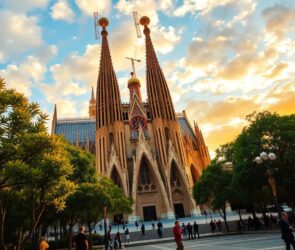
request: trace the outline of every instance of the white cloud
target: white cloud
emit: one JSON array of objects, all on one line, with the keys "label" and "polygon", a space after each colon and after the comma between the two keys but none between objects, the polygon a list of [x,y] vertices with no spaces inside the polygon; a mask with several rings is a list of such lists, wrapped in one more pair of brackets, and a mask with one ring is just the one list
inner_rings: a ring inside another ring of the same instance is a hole
[{"label": "white cloud", "polygon": [[130,1],[126,0],[119,0],[116,6],[114,6],[118,9],[119,13],[123,14],[130,17],[131,18],[133,18],[133,11],[137,11],[139,15],[139,17],[142,16],[147,16],[149,17],[151,21],[151,25],[156,25],[159,21],[158,15],[157,12],[159,6],[156,4],[154,0],[147,0],[143,1],[131,0]]},{"label": "white cloud", "polygon": [[43,91],[47,101],[53,104],[57,100],[62,100],[63,98],[67,98],[71,96],[80,96],[91,91],[91,85],[96,86],[97,75],[99,62],[99,49],[97,45],[87,45],[84,54],[80,55],[76,54],[69,55],[61,64],[55,64],[50,67],[50,71],[54,82],[53,84],[41,84],[40,87]]},{"label": "white cloud", "polygon": [[7,11],[0,11],[0,18],[1,22],[0,27],[1,31],[0,42],[0,60],[2,57],[1,64],[13,57],[21,53],[37,47],[41,45],[43,41],[41,37],[41,29],[38,25],[38,20],[36,17],[23,15],[24,14],[15,14],[11,12]]},{"label": "white cloud", "polygon": [[262,12],[262,16],[264,17],[266,23],[265,28],[266,32],[276,40],[280,40],[284,38],[284,36],[288,33],[292,33],[293,30],[294,32],[295,22],[295,8],[290,8],[286,6],[279,5],[275,5],[275,6],[267,8]]},{"label": "white cloud", "polygon": [[3,3],[4,7],[14,12],[19,12],[24,13],[30,10],[40,8],[40,9],[44,9],[47,7],[49,0],[8,0],[2,0],[2,5]]},{"label": "white cloud", "polygon": [[151,34],[154,46],[156,50],[157,51],[163,54],[166,54],[170,52],[175,48],[176,44],[180,41],[182,30],[177,30],[173,27],[171,26],[167,27],[161,26],[163,27],[157,27],[153,29]]},{"label": "white cloud", "polygon": [[78,116],[78,112],[77,108],[78,106],[76,101],[66,99],[62,98],[64,99],[57,99],[50,101],[53,103],[57,105],[57,117],[60,118],[72,117],[76,117]]},{"label": "white cloud", "polygon": [[105,16],[110,12],[111,6],[111,0],[75,0],[75,3],[84,14],[89,16],[93,16],[93,12],[98,12],[100,15]]},{"label": "white cloud", "polygon": [[72,22],[74,17],[74,13],[70,7],[67,1],[68,0],[60,0],[52,6],[51,11],[51,17],[55,20],[63,20],[67,22]]},{"label": "white cloud", "polygon": [[34,83],[42,81],[45,73],[47,69],[43,62],[39,59],[33,56],[29,56],[26,61],[18,66],[10,64],[4,69],[0,70],[0,75],[5,79],[8,88],[13,88],[20,92],[24,93],[27,97],[31,95],[31,89]]}]

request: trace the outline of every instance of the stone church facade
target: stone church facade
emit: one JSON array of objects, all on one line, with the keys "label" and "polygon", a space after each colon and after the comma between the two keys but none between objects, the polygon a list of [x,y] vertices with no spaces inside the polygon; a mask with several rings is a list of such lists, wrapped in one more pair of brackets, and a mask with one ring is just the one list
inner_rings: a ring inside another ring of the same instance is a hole
[{"label": "stone church facade", "polygon": [[198,179],[203,171],[210,163],[210,157],[201,132],[196,123],[191,126],[185,112],[176,113],[165,77],[159,63],[152,43],[148,17],[141,17],[140,22],[144,29],[146,48],[146,78],[148,101],[143,103],[140,90],[141,84],[133,73],[127,84],[130,95],[129,103],[122,103],[116,75],[113,67],[106,28],[109,22],[106,18],[101,18],[98,23],[102,28],[101,36],[102,40],[99,71],[97,83],[96,98],[93,89],[89,105],[89,117],[83,118],[58,119],[56,107],[53,115],[52,132],[63,135],[68,141],[96,154],[96,166],[99,173],[109,177],[120,187],[126,196],[132,197],[134,202],[133,213],[128,217],[131,221],[136,219],[151,220],[180,217],[195,215],[200,212],[191,195],[191,188]]}]

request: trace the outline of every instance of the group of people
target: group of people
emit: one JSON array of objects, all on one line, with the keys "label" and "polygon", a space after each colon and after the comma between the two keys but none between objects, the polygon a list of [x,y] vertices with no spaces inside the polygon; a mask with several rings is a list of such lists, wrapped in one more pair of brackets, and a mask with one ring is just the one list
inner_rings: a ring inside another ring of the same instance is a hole
[{"label": "group of people", "polygon": [[190,223],[190,221],[186,226],[183,222],[182,225],[183,226],[181,226],[183,238],[188,239],[196,239],[196,237],[200,238],[199,233],[199,226],[196,222],[196,220],[192,226]]},{"label": "group of people", "polygon": [[[85,228],[84,226],[80,226],[79,231],[80,232],[76,235],[75,236],[73,240],[73,245],[76,250],[88,250],[88,242],[87,238],[85,234]],[[47,241],[46,241],[44,236],[41,236],[41,238],[39,246],[39,250],[47,250],[49,247],[49,245]]]},{"label": "group of people", "polygon": [[275,217],[271,214],[270,216],[268,215],[264,215],[259,218],[257,216],[253,216],[253,219],[250,215],[248,218],[247,223],[247,227],[249,231],[252,230],[266,229],[270,229],[274,226],[276,225],[277,221]]},{"label": "group of people", "polygon": [[[162,238],[163,236],[163,225],[161,221],[158,221],[157,226],[157,233],[159,238]],[[143,222],[140,228],[141,228],[142,237],[143,236],[145,236],[145,225]],[[155,230],[155,223],[154,221],[150,224],[152,225],[152,229]],[[135,224],[135,225],[138,230],[139,224],[137,220],[136,219]]]},{"label": "group of people", "polygon": [[211,220],[209,224],[211,229],[212,234],[213,233],[218,232],[222,232],[222,224],[220,220],[216,221],[217,220]]},{"label": "group of people", "polygon": [[184,249],[183,243],[182,242],[182,238],[191,239],[195,238],[196,239],[197,234],[199,239],[200,238],[199,231],[199,226],[195,221],[193,225],[192,226],[189,222],[186,226],[183,222],[181,226],[180,227],[180,222],[176,220],[175,225],[173,228],[173,233],[175,241],[177,246],[177,250],[181,250]]},{"label": "group of people", "polygon": [[[177,246],[177,250],[181,250],[184,249],[182,239],[196,239],[196,237],[200,238],[199,231],[199,226],[195,221],[192,225],[188,222],[186,226],[183,222],[180,227],[180,222],[176,221],[173,229],[173,233],[175,241]],[[279,223],[279,226],[281,230],[281,236],[284,241],[286,245],[286,250],[290,250],[291,244],[295,250],[295,244],[293,232],[293,228],[289,220],[287,213],[283,212],[282,211],[281,216]],[[80,226],[78,234],[74,237],[73,243],[76,250],[88,250],[88,243],[87,238],[85,234],[85,226]],[[276,224],[276,219],[273,215],[263,217],[259,220],[256,216],[253,220],[249,215],[248,222],[248,230],[252,230],[256,228],[255,225],[262,220],[266,228],[271,228],[272,224]],[[124,246],[122,246],[121,236],[118,231],[113,241],[111,238],[111,227],[109,227],[107,237],[108,243],[111,249],[120,249]],[[216,222],[211,220],[210,225],[212,232],[222,231],[221,224],[220,220]],[[39,246],[39,250],[46,250],[50,247],[43,236],[41,239]],[[159,221],[157,224],[159,238],[163,238],[162,237],[163,224]],[[130,233],[127,227],[124,233],[125,237],[125,243],[130,243]],[[142,223],[141,230],[143,235],[145,235],[145,227]],[[155,230],[155,226],[154,222],[152,226]],[[136,220],[137,226],[138,228],[138,223]]]},{"label": "group of people", "polygon": [[[288,218],[288,214],[282,211],[281,216],[279,223],[279,226],[281,230],[281,237],[284,241],[286,245],[286,250],[290,250],[291,244],[294,250],[295,250],[295,242],[293,233],[294,229]],[[192,236],[192,227],[189,222],[186,227],[183,222],[181,227],[179,221],[176,221],[173,229],[174,239],[175,241],[177,246],[176,250],[183,250],[184,248],[182,241],[183,238],[187,238],[187,236],[186,232],[190,233],[189,234],[189,240]],[[271,223],[272,224],[276,222],[275,216],[274,218],[272,215],[268,217],[270,218],[264,218],[264,223],[265,225],[265,220],[269,222],[268,226],[271,227]],[[213,233],[213,231],[214,227],[218,229],[218,221],[216,224],[215,222],[211,220],[210,225]],[[257,219],[249,217],[248,220],[248,224],[249,226],[249,221],[255,225],[255,222]],[[197,230],[198,237],[199,239],[199,233]]]}]

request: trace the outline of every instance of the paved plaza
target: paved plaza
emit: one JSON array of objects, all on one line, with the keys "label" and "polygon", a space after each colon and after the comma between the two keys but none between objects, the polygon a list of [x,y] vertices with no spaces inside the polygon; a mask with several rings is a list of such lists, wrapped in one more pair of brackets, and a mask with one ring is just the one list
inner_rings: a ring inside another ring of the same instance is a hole
[{"label": "paved plaza", "polygon": [[[277,250],[281,250],[286,249],[279,233],[269,232],[271,233],[258,233],[252,234],[232,235],[217,237],[206,238],[197,240],[184,240],[184,249],[192,249],[221,250],[229,250],[233,249],[246,250],[270,250],[274,249]],[[176,248],[174,242],[165,243],[148,245],[137,246],[128,248],[129,249],[133,249],[148,250],[157,249],[168,250]]]}]

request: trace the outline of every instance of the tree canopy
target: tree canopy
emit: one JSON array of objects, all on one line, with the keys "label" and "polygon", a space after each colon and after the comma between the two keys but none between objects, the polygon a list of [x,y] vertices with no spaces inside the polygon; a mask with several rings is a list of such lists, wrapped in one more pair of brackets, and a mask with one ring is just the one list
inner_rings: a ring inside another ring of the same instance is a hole
[{"label": "tree canopy", "polygon": [[[12,89],[6,89],[3,79],[0,79],[0,169],[1,173],[0,180],[0,245],[1,249],[7,249],[7,243],[13,243],[16,249],[22,249],[29,240],[37,226],[46,207],[51,205],[58,209],[64,209],[66,198],[75,190],[75,184],[67,178],[71,174],[73,170],[71,165],[64,150],[60,139],[54,136],[48,134],[45,126],[47,115],[42,112],[38,104],[29,102],[29,100],[21,94]],[[18,219],[17,223],[9,224],[16,216]],[[9,227],[10,231],[5,229]]]},{"label": "tree canopy", "polygon": [[[195,185],[193,189],[193,195],[198,204],[208,204],[212,209],[219,210],[223,208],[226,201],[229,201],[233,209],[240,209],[245,208],[255,213],[255,208],[258,207],[264,212],[267,204],[274,204],[274,199],[271,188],[268,182],[269,173],[276,179],[276,187],[280,204],[285,202],[294,207],[295,207],[295,135],[295,115],[291,115],[279,116],[278,114],[265,111],[266,112],[254,113],[247,116],[248,125],[242,131],[233,142],[222,145],[216,150],[216,156],[207,169],[203,173],[199,180]],[[257,164],[254,160],[262,152],[273,153],[277,156],[275,160],[264,160],[261,164]],[[232,167],[228,173],[225,168],[229,163]]]},{"label": "tree canopy", "polygon": [[[98,176],[95,168],[94,155],[66,142],[63,138],[48,134],[46,126],[47,115],[42,112],[38,104],[30,101],[23,95],[12,89],[6,89],[4,79],[0,79],[0,208],[0,248],[6,250],[9,244],[16,249],[21,250],[31,241],[36,243],[41,232],[50,226],[56,227],[56,221],[64,229],[64,233],[68,238],[70,243],[73,226],[82,223],[88,226],[90,234],[97,223],[102,217],[104,205],[110,213],[131,212],[132,201],[124,196],[120,188],[107,178]],[[71,244],[67,247],[71,249]]]},{"label": "tree canopy", "polygon": [[227,202],[229,202],[231,198],[231,191],[230,187],[231,181],[231,173],[223,170],[221,163],[214,159],[209,166],[205,169],[202,175],[198,181],[193,188],[193,194],[194,198],[198,204],[205,204],[212,208],[213,210],[217,210],[223,218],[226,224],[227,230],[229,230],[226,219],[226,208]]}]

